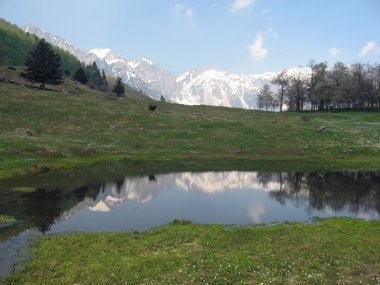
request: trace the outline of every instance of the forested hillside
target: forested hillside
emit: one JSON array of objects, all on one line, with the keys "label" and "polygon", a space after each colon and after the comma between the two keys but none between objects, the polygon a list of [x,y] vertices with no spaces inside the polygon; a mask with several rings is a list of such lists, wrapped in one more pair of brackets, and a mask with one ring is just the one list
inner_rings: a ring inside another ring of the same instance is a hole
[{"label": "forested hillside", "polygon": [[[34,35],[30,35],[24,32],[19,28],[15,25],[13,25],[3,19],[0,19],[0,66],[23,66],[26,58],[36,43],[37,39]],[[62,65],[61,67],[63,75],[72,76],[75,72],[82,64],[72,55],[66,52],[61,49],[54,47],[54,51],[61,57]]]}]

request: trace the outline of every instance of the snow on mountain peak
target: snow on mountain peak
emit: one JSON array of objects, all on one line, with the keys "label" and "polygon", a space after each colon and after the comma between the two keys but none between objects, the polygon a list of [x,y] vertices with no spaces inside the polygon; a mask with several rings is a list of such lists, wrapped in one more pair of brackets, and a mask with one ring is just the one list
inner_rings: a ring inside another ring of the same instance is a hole
[{"label": "snow on mountain peak", "polygon": [[105,48],[106,49],[96,48],[91,50],[90,49],[89,53],[95,54],[97,57],[103,60],[107,55],[110,51],[111,53],[111,49]]},{"label": "snow on mountain peak", "polygon": [[150,65],[154,65],[154,63],[147,59],[143,57],[142,59],[141,57],[141,61],[143,61],[149,64]]},{"label": "snow on mountain peak", "polygon": [[23,27],[23,30],[26,32],[35,32],[33,31],[45,32],[44,30],[35,24],[33,23],[29,23]]},{"label": "snow on mountain peak", "polygon": [[300,75],[307,75],[311,73],[311,69],[308,67],[294,67],[286,70],[286,74],[289,76],[295,76],[299,74]]},{"label": "snow on mountain peak", "polygon": [[[107,48],[97,48],[93,49],[88,52],[61,37],[45,32],[41,28],[34,24],[29,24],[24,27],[24,31],[37,35],[40,38],[44,38],[53,45],[61,48],[76,56],[79,60],[88,64],[95,62],[100,70],[104,70],[106,74],[110,74],[116,77],[121,77],[123,81],[134,88],[143,92],[153,98],[158,99],[163,96],[169,101],[183,104],[196,105],[203,104],[210,105],[236,107],[249,109],[256,108],[256,102],[257,94],[264,84],[269,83],[278,73],[272,72],[268,72],[257,74],[240,74],[221,70],[211,67],[204,67],[191,70],[181,75],[177,76],[167,71],[161,69],[151,61],[143,57],[136,59],[127,59]],[[310,68],[295,67],[287,70],[286,75],[304,76],[310,73]]]},{"label": "snow on mountain peak", "polygon": [[176,82],[178,83],[184,80],[189,76],[190,72],[186,72],[176,78]]}]

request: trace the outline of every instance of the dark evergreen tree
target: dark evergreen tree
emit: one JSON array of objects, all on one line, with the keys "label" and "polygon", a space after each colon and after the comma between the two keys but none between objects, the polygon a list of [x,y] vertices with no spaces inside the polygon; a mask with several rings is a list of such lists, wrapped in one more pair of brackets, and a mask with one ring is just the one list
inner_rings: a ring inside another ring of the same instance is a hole
[{"label": "dark evergreen tree", "polygon": [[95,62],[93,62],[93,64],[91,66],[91,72],[92,74],[91,79],[90,79],[95,86],[95,87],[100,88],[103,84],[103,80],[101,76],[101,74]]},{"label": "dark evergreen tree", "polygon": [[108,87],[108,84],[107,79],[103,68],[102,73],[102,77],[104,86]]},{"label": "dark evergreen tree", "polygon": [[78,69],[75,73],[73,79],[83,84],[86,84],[88,80],[88,79],[83,69],[82,68],[78,68]]},{"label": "dark evergreen tree", "polygon": [[164,96],[162,95],[161,94],[160,101],[162,102],[166,102],[166,100]]},{"label": "dark evergreen tree", "polygon": [[26,69],[20,75],[29,80],[34,82],[41,83],[41,87],[45,89],[45,83],[56,84],[61,84],[62,80],[60,68],[61,66],[61,58],[53,50],[49,43],[42,39],[37,42],[37,44],[30,53],[25,62]]},{"label": "dark evergreen tree", "polygon": [[86,67],[86,73],[88,80],[88,85],[91,87],[101,90],[106,90],[107,88],[107,84],[105,80],[104,82],[102,75],[99,70],[95,62],[92,63],[92,64]]},{"label": "dark evergreen tree", "polygon": [[25,208],[26,213],[31,220],[33,226],[37,228],[40,232],[44,233],[50,230],[51,226],[55,223],[56,219],[61,215],[63,210],[62,206],[63,202],[63,198],[62,191],[58,190],[48,191],[45,189],[38,189],[32,192],[25,195]]},{"label": "dark evergreen tree", "polygon": [[124,93],[125,92],[123,82],[122,84],[122,80],[119,76],[116,81],[116,83],[113,89],[113,92],[116,93],[118,97],[121,97]]}]

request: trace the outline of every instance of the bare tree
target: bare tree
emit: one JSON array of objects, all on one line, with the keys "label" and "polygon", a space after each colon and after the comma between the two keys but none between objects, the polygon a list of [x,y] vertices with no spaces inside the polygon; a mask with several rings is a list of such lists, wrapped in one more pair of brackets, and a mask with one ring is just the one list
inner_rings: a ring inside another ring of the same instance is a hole
[{"label": "bare tree", "polygon": [[314,96],[317,102],[319,111],[320,110],[322,110],[329,107],[328,106],[331,98],[329,95],[330,95],[330,86],[328,80],[328,67],[327,63],[323,62],[320,63],[315,65],[314,68],[315,72],[314,79]]},{"label": "bare tree", "polygon": [[355,100],[354,107],[361,109],[365,105],[363,104],[364,90],[364,65],[360,63],[354,63],[351,67],[351,71],[352,73],[354,86],[352,89],[353,97]]},{"label": "bare tree", "polygon": [[311,109],[314,110],[315,110],[317,105],[317,101],[315,97],[315,91],[314,93],[315,87],[315,62],[312,58],[311,60],[310,58],[308,66],[310,67],[311,72],[309,81],[307,87],[307,94],[309,101],[311,105]]},{"label": "bare tree", "polygon": [[272,79],[271,83],[280,87],[275,97],[270,89],[270,85],[264,85],[258,96],[257,101],[260,108],[276,110],[278,105],[282,112],[284,104],[288,106],[288,110],[293,111],[303,111],[305,103],[309,103],[312,110],[332,110],[347,109],[380,108],[380,64],[368,64],[356,63],[349,65],[339,62],[335,63],[331,69],[326,62],[316,63],[311,59],[309,65],[311,72],[306,74],[300,71],[290,76],[284,71],[280,73]]},{"label": "bare tree", "polygon": [[288,90],[288,98],[289,110],[302,111],[304,106],[305,100],[306,99],[305,94],[307,79],[302,73],[298,72],[290,78],[290,84]]},{"label": "bare tree", "polygon": [[341,62],[336,62],[333,67],[329,73],[330,82],[333,95],[332,103],[336,108],[340,109],[344,108],[348,108],[350,103],[350,86],[352,81],[350,74],[349,69],[346,65]]},{"label": "bare tree", "polygon": [[283,71],[277,75],[271,82],[273,84],[279,85],[280,87],[279,94],[278,92],[279,102],[280,112],[284,111],[283,110],[283,107],[285,95],[285,90],[286,88],[289,84],[289,78],[286,73],[286,71]]},{"label": "bare tree", "polygon": [[272,107],[273,109],[273,93],[270,88],[270,85],[266,83],[260,91],[257,97],[257,102],[258,106],[261,110],[261,108],[265,107],[266,112],[268,109],[268,107]]}]

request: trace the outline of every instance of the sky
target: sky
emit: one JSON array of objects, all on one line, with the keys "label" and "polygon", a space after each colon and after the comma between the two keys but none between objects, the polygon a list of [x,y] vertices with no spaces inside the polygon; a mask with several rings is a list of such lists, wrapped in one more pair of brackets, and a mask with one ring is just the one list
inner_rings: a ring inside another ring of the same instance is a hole
[{"label": "sky", "polygon": [[357,62],[370,63],[380,63],[380,0],[375,0],[191,0],[0,0],[0,17],[21,27],[32,22],[49,32],[61,36],[87,50],[95,48],[110,48],[127,59],[144,57],[156,63],[163,69],[179,74],[198,67],[212,67],[232,72],[247,74],[258,73],[269,71],[276,72],[296,66],[306,66],[311,58],[317,62],[326,61],[331,65],[338,61],[349,63]]}]

